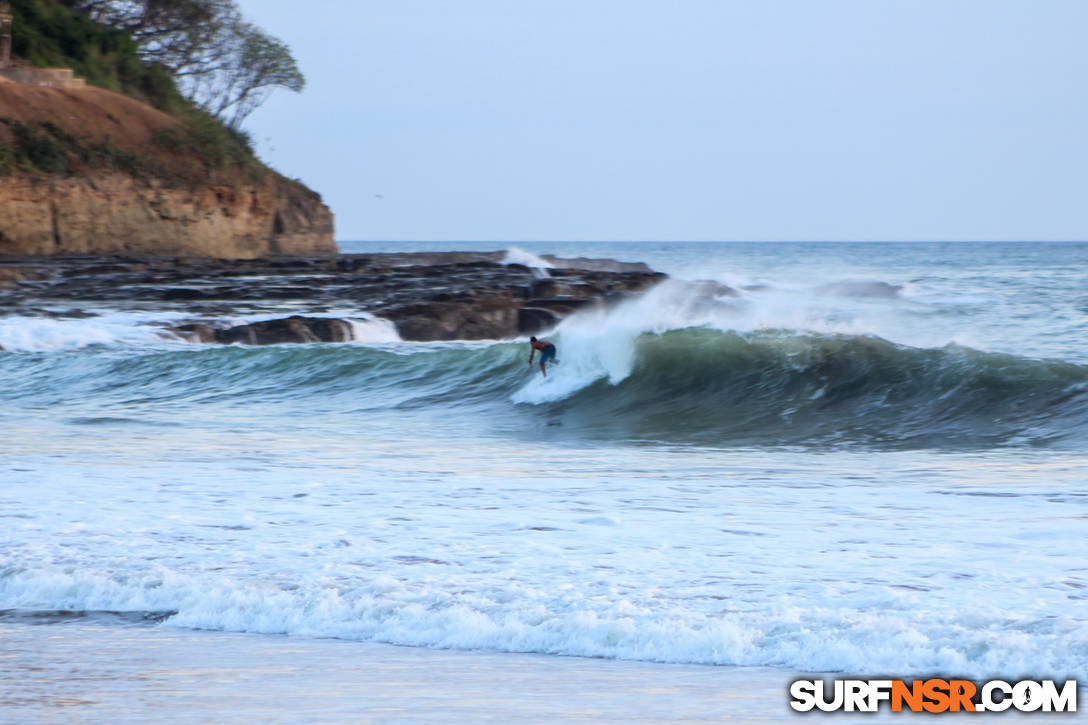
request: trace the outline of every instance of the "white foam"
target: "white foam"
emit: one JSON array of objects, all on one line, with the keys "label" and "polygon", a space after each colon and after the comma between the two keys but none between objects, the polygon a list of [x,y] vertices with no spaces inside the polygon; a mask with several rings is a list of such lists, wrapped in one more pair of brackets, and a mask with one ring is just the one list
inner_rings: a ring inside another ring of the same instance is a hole
[{"label": "white foam", "polygon": [[555,332],[561,366],[552,370],[546,380],[537,375],[511,397],[512,402],[533,404],[559,400],[602,379],[616,385],[630,375],[634,362],[634,341],[644,333],[663,334],[673,329],[704,328],[743,334],[769,330],[784,330],[806,334],[874,335],[901,344],[930,348],[957,342],[985,350],[983,341],[958,328],[943,328],[929,323],[927,318],[905,313],[902,306],[911,304],[888,291],[893,287],[882,282],[858,283],[863,291],[877,290],[868,296],[816,295],[811,283],[791,288],[782,286],[744,291],[737,279],[718,276],[711,281],[666,280],[642,295],[610,309],[584,311],[564,319]]},{"label": "white foam", "polygon": [[52,408],[5,438],[5,454],[16,463],[4,470],[0,535],[0,609],[175,612],[174,626],[380,641],[390,643],[680,662],[779,666],[872,673],[1065,674],[1088,676],[1088,624],[1079,613],[1084,600],[1083,520],[1077,517],[1085,470],[1083,455],[1050,450],[928,455],[913,453],[747,451],[650,446],[541,445],[441,428],[445,421],[416,417],[417,432],[363,415],[332,416],[311,404],[266,421],[232,401],[222,407],[200,406],[199,423],[159,430],[63,424]]},{"label": "white foam", "polygon": [[513,395],[512,400],[519,403],[538,403],[559,400],[603,378],[614,385],[629,377],[634,364],[635,341],[639,335],[649,332],[660,334],[675,329],[704,326],[728,326],[730,312],[738,307],[734,299],[719,296],[714,288],[694,286],[683,281],[667,280],[642,295],[609,310],[593,310],[573,315],[562,322],[557,331],[559,367],[553,368],[547,379],[536,377]]},{"label": "white foam", "polygon": [[634,359],[634,341],[639,331],[625,326],[620,318],[608,319],[602,314],[573,316],[562,323],[557,339],[559,366],[551,366],[547,379],[537,374],[521,389],[510,398],[517,403],[539,403],[564,399],[573,393],[603,378],[616,385],[630,374]]},{"label": "white foam", "polygon": [[392,321],[364,313],[364,316],[359,316],[357,312],[354,317],[345,319],[352,328],[353,341],[359,343],[383,343],[400,342],[401,338],[395,325]]},{"label": "white foam", "polygon": [[169,336],[164,332],[162,322],[179,316],[168,313],[150,315],[146,313],[111,313],[106,315],[81,319],[59,319],[40,317],[0,316],[0,348],[9,351],[53,351],[82,348],[93,345],[137,345],[170,340]]},{"label": "white foam", "polygon": [[354,639],[418,646],[569,655],[680,663],[786,667],[809,671],[891,672],[901,675],[944,672],[975,676],[1088,676],[1088,666],[1082,654],[1088,646],[1088,625],[1072,622],[1053,629],[1038,628],[1028,615],[1010,617],[983,604],[963,602],[954,610],[931,610],[891,593],[876,607],[799,606],[785,597],[753,609],[727,605],[718,613],[695,612],[666,602],[620,596],[586,597],[579,591],[554,592],[516,583],[504,591],[452,591],[435,584],[410,584],[388,576],[357,582],[312,581],[286,586],[264,581],[239,581],[226,577],[185,575],[159,567],[140,576],[95,574],[75,567],[66,569],[7,571],[0,575],[0,606],[33,610],[178,612],[167,621],[172,626],[232,631]]},{"label": "white foam", "polygon": [[502,264],[518,264],[532,268],[541,270],[554,268],[554,265],[536,255],[516,247],[512,246],[507,249],[504,257],[501,261]]},{"label": "white foam", "polygon": [[[93,345],[114,346],[142,346],[184,341],[166,331],[168,324],[192,318],[190,313],[132,313],[110,312],[100,316],[78,319],[62,319],[14,316],[0,317],[0,348],[10,352],[53,351],[84,348]],[[354,342],[365,344],[391,343],[402,341],[392,321],[357,310],[313,316],[344,319],[351,327]],[[261,313],[231,318],[224,323],[231,326],[282,318],[284,313]]]}]

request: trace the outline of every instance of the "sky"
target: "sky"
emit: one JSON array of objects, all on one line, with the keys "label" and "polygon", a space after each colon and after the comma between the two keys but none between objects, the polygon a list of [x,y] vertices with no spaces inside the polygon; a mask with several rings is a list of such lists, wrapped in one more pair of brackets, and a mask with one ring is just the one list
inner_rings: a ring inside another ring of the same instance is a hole
[{"label": "sky", "polygon": [[246,122],[265,161],[319,191],[336,214],[338,240],[688,240],[1086,240],[1088,231],[1088,2],[1081,0],[369,0],[238,0],[246,17],[290,45],[309,83],[302,95],[280,90]]}]

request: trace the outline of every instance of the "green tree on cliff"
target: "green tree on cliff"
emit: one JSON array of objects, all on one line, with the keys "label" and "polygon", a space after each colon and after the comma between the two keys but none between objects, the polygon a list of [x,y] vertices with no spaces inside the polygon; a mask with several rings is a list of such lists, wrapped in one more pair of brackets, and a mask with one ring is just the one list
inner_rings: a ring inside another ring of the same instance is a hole
[{"label": "green tree on cliff", "polygon": [[98,23],[127,33],[136,42],[138,55],[145,61],[162,67],[173,77],[181,93],[232,128],[238,129],[246,119],[277,87],[299,92],[305,87],[305,79],[287,45],[244,19],[234,0],[68,0],[69,6],[86,13]]}]

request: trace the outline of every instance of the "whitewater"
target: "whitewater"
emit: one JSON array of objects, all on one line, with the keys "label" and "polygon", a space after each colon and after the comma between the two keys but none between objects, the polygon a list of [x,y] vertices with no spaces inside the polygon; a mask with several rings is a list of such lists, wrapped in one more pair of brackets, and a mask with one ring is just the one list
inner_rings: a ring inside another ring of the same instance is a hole
[{"label": "whitewater", "polygon": [[[505,260],[549,272],[543,254],[643,261],[671,278],[635,300],[570,316],[551,334],[561,361],[542,378],[524,340],[423,343],[401,341],[392,325],[359,308],[326,313],[353,320],[355,342],[255,347],[187,343],[162,331],[182,313],[102,308],[83,320],[14,313],[0,316],[0,629],[13,642],[36,627],[74,638],[135,632],[168,634],[167,658],[216,636],[228,650],[278,634],[309,653],[336,638],[345,658],[377,643],[482,657],[541,656],[558,673],[576,656],[626,663],[642,677],[700,665],[709,673],[761,667],[766,698],[777,701],[798,672],[1088,680],[1088,574],[1083,553],[1088,517],[1088,244],[801,244],[518,243]],[[495,244],[412,244],[411,251],[495,249]],[[342,244],[347,252],[409,251],[391,243]],[[50,721],[50,709],[33,705],[20,712],[25,721]],[[645,696],[629,681],[632,712]]]}]

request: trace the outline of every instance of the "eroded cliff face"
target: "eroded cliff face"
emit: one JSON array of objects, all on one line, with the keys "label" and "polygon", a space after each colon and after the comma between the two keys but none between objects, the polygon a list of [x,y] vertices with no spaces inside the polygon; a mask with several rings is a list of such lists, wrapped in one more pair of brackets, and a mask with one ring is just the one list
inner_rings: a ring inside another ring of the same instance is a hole
[{"label": "eroded cliff face", "polygon": [[329,209],[317,198],[272,175],[254,184],[177,189],[113,173],[84,177],[38,179],[12,176],[0,178],[0,255],[111,254],[157,255],[187,255],[226,258],[252,258],[270,254],[334,254],[338,250],[333,239],[333,218]]},{"label": "eroded cliff face", "polygon": [[[315,193],[254,162],[248,169],[227,166],[215,167],[193,145],[179,120],[127,97],[98,88],[60,89],[8,83],[0,84],[0,143],[8,146],[7,170],[0,170],[0,256],[76,254],[179,255],[246,259],[272,254],[336,254],[332,214]],[[20,130],[37,144],[35,151],[63,156],[62,170],[50,174],[11,162],[10,151],[18,145]],[[166,132],[178,141],[171,147],[155,140]],[[116,160],[126,161],[136,169],[123,170]]]}]

